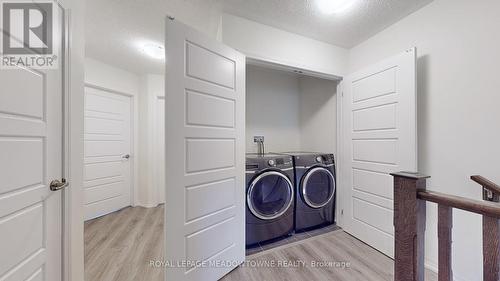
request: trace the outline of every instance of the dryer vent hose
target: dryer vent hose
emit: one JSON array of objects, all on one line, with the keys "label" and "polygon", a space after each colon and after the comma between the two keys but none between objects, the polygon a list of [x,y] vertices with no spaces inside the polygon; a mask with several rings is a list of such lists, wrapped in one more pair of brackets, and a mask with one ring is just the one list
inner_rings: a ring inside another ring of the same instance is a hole
[{"label": "dryer vent hose", "polygon": [[258,153],[259,155],[263,155],[265,154],[265,150],[264,143],[263,141],[259,141],[257,144],[258,144]]}]

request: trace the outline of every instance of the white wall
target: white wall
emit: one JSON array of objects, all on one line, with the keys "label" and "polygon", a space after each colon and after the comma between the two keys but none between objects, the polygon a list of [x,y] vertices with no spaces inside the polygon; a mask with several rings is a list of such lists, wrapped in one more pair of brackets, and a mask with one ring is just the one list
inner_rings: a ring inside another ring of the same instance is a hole
[{"label": "white wall", "polygon": [[[500,114],[499,75],[500,51],[500,1],[492,0],[471,1],[467,0],[437,0],[350,50],[350,69],[353,71],[404,50],[409,47],[416,46],[418,53],[418,114],[419,170],[433,177],[429,180],[430,189],[451,194],[477,199],[481,199],[481,188],[469,180],[470,175],[480,174],[500,183],[500,177],[498,160],[500,155]],[[482,280],[482,255],[481,220],[479,216],[465,213],[461,211],[454,211],[453,242],[453,271],[458,280]],[[428,263],[437,265],[436,209],[433,204],[429,204],[426,234],[426,247]]]},{"label": "white wall", "polygon": [[135,74],[104,63],[98,60],[86,57],[85,60],[85,83],[128,94],[135,96],[139,94],[139,76]]},{"label": "white wall", "polygon": [[163,109],[158,107],[158,97],[164,97],[164,75],[148,74],[140,77],[140,88],[141,94],[139,98],[139,150],[140,154],[139,159],[139,185],[141,186],[140,201],[142,206],[149,207],[153,207],[164,202],[164,192],[160,193],[158,186],[164,182],[158,179],[164,177],[164,171],[160,171],[162,163],[159,163],[158,156],[164,152],[159,146],[158,139],[163,136],[158,135],[158,127],[165,122],[162,120],[158,120],[163,114]]},{"label": "white wall", "polygon": [[299,111],[299,86],[298,77],[290,73],[282,72],[254,66],[247,65],[246,76],[246,148],[247,152],[257,152],[257,146],[253,141],[253,136],[257,135],[261,135],[265,137],[265,148],[266,152],[280,152],[285,151],[300,150],[300,127],[298,111]]},{"label": "white wall", "polygon": [[299,80],[300,95],[299,110],[300,124],[301,150],[306,151],[313,151],[333,153],[336,155],[337,131],[337,98],[336,94],[337,88],[337,82],[313,77],[301,76]]},{"label": "white wall", "polygon": [[317,72],[320,72],[332,75],[342,76],[346,73],[348,65],[348,50],[322,42],[288,32],[265,25],[227,14],[223,14],[219,35],[224,43],[238,50],[249,57]]},{"label": "white wall", "polygon": [[194,0],[190,1],[180,0],[170,0],[161,2],[162,9],[167,11],[167,14],[184,23],[214,38],[216,38],[219,27],[220,18],[222,14],[222,8],[218,0]]},{"label": "white wall", "polygon": [[297,75],[290,73],[251,65],[247,65],[246,98],[246,152],[257,152],[257,146],[253,141],[253,136],[262,134],[265,138],[265,148],[267,152],[303,151],[336,152],[336,82],[329,80]]}]

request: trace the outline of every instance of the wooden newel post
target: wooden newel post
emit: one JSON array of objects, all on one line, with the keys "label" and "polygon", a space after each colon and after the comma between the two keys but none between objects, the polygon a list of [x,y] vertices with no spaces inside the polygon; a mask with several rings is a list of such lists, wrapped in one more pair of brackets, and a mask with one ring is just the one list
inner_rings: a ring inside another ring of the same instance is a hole
[{"label": "wooden newel post", "polygon": [[500,281],[500,242],[499,244],[500,236],[500,223],[498,218],[491,217],[483,215],[483,281]]},{"label": "wooden newel post", "polygon": [[400,172],[391,174],[394,178],[394,199],[395,257],[394,280],[401,281],[424,281],[424,246],[426,211],[426,203],[422,200],[418,200],[417,195],[417,190],[425,190],[426,186],[426,179],[429,177],[416,173]]},{"label": "wooden newel post", "polygon": [[[500,281],[500,221],[498,217],[483,215],[483,281]],[[497,203],[500,202],[500,186],[479,175],[475,175],[470,178],[479,184],[483,186],[483,200]]]},{"label": "wooden newel post", "polygon": [[[491,217],[483,215],[483,281],[500,281],[500,222],[498,218]],[[487,186],[483,186],[483,200],[499,203],[500,199],[499,194],[490,190]]]}]

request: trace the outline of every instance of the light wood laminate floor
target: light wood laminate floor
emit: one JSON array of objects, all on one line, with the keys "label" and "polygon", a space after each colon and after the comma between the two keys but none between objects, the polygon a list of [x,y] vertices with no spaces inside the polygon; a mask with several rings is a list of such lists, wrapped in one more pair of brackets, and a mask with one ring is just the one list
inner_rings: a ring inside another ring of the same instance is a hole
[{"label": "light wood laminate floor", "polygon": [[164,254],[163,231],[164,208],[161,206],[156,208],[130,207],[90,221],[85,222],[85,231],[84,235],[85,247],[85,281],[138,281],[145,280],[158,281],[163,280],[163,270],[149,266],[149,261],[156,259],[163,260]]},{"label": "light wood laminate floor", "polygon": [[[267,281],[331,280],[340,281],[388,281],[393,280],[393,261],[387,257],[341,230],[320,235],[247,256],[247,262],[224,277],[223,281],[236,281],[244,280]],[[86,281],[164,281],[163,268],[156,268],[149,265],[150,260],[163,260],[163,216],[164,208],[161,206],[148,209],[140,207],[126,208],[122,210],[85,223],[85,267]],[[329,266],[312,267],[314,262],[330,262]],[[426,280],[437,280],[435,274],[427,272]],[[350,267],[343,267],[332,262],[348,262]],[[256,266],[258,263],[267,263],[267,266]],[[268,261],[275,261],[274,266]]]}]

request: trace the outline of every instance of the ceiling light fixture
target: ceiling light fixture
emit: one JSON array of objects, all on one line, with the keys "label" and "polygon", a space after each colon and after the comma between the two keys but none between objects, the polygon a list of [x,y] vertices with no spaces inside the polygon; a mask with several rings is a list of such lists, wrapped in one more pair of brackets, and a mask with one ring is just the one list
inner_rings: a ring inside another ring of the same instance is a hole
[{"label": "ceiling light fixture", "polygon": [[341,13],[346,11],[351,7],[352,7],[355,1],[356,0],[316,0],[317,6],[322,13],[327,14],[336,14]]},{"label": "ceiling light fixture", "polygon": [[164,47],[158,44],[148,43],[147,43],[143,45],[142,50],[144,53],[153,58],[158,59],[164,59],[165,57],[165,52]]}]

